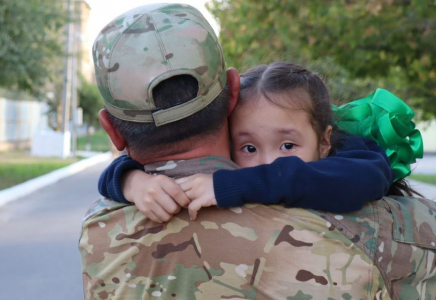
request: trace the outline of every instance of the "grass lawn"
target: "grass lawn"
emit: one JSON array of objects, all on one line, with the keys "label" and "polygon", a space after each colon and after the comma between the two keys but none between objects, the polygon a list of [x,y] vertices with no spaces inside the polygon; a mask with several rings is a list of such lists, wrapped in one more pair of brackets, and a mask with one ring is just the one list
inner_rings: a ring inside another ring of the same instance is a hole
[{"label": "grass lawn", "polygon": [[79,158],[70,158],[66,159],[56,158],[49,158],[31,157],[28,151],[18,151],[0,152],[0,190],[7,188],[39,176],[68,165],[79,160]]},{"label": "grass lawn", "polygon": [[416,174],[413,174],[409,176],[409,178],[414,180],[419,181],[430,184],[436,185],[436,175],[417,174]]},{"label": "grass lawn", "polygon": [[[89,150],[93,151],[106,152],[111,150],[111,144],[110,140],[106,132],[102,131],[100,131],[93,133],[90,137],[90,141],[91,149]],[[77,150],[86,150],[86,145],[87,139],[86,135],[82,136],[77,139]]]}]

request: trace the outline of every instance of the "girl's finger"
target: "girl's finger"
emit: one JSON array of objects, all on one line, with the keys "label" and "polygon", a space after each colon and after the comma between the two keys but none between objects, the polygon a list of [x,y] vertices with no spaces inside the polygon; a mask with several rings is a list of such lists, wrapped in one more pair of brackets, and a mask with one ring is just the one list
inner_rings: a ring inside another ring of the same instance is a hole
[{"label": "girl's finger", "polygon": [[164,193],[161,194],[156,196],[155,200],[168,214],[172,215],[176,214],[180,211],[180,207],[176,201],[169,195]]},{"label": "girl's finger", "polygon": [[179,186],[184,193],[186,194],[186,192],[192,189],[192,183],[191,181],[187,181],[185,182],[184,182],[180,184],[179,185]]},{"label": "girl's finger", "polygon": [[200,200],[196,200],[196,201],[191,202],[188,208],[190,219],[194,221],[197,217],[198,211],[199,210],[201,209],[202,205]]},{"label": "girl's finger", "polygon": [[194,201],[198,200],[198,195],[197,195],[193,192],[195,191],[191,189],[186,191],[185,192],[186,196],[189,198],[191,203]]},{"label": "girl's finger", "polygon": [[175,182],[180,185],[181,184],[189,180],[190,178],[190,176],[186,177],[180,178],[179,179],[175,179]]},{"label": "girl's finger", "polygon": [[172,217],[173,216],[168,213],[155,201],[150,209],[153,214],[160,220],[160,223],[166,222],[170,221]]},{"label": "girl's finger", "polygon": [[172,198],[172,200],[176,202],[179,206],[183,207],[187,207],[189,205],[190,201],[188,197],[184,192],[184,191],[177,183],[172,180],[164,183],[162,186],[163,191]]},{"label": "girl's finger", "polygon": [[164,223],[151,211],[146,211],[148,212],[144,212],[144,216],[145,215],[151,220],[154,222],[159,223]]}]

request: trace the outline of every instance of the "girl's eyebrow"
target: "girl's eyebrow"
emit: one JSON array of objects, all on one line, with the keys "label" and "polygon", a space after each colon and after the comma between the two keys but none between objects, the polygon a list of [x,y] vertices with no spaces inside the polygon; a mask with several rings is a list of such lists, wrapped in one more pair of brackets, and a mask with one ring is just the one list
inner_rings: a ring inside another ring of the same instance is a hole
[{"label": "girl's eyebrow", "polygon": [[281,134],[284,134],[294,136],[298,138],[300,138],[302,137],[301,133],[297,130],[296,129],[282,128],[277,128],[276,131]]},{"label": "girl's eyebrow", "polygon": [[252,137],[253,135],[252,133],[243,131],[242,132],[238,132],[236,136],[239,137]]}]

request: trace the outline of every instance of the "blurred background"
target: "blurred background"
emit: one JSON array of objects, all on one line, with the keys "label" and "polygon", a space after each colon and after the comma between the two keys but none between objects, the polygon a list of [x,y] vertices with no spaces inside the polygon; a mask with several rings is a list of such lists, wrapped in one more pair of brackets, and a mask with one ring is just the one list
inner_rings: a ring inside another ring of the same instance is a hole
[{"label": "blurred background", "polygon": [[[98,176],[116,152],[98,122],[98,110],[104,106],[94,78],[91,51],[92,43],[101,29],[117,15],[134,7],[159,1],[117,0],[1,0],[0,7],[0,299],[82,299],[80,267],[80,258],[77,248],[81,219],[87,208],[99,195],[96,189]],[[303,64],[322,75],[327,81],[334,99],[339,104],[365,97],[379,87],[390,90],[415,110],[415,121],[424,139],[424,159],[414,165],[411,184],[430,198],[436,199],[436,0],[308,0],[304,1],[288,0],[200,0],[195,1],[178,1],[195,6],[206,16],[219,36],[227,64],[242,72],[255,65],[281,60]]]}]

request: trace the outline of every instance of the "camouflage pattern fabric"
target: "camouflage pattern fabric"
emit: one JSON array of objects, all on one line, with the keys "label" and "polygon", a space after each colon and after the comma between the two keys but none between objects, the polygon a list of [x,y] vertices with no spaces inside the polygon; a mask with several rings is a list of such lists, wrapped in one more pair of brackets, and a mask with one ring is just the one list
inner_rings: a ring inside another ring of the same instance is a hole
[{"label": "camouflage pattern fabric", "polygon": [[[388,224],[394,225],[393,210],[389,211],[390,206],[381,203],[397,203],[391,199],[368,204],[365,209],[354,214],[340,216],[294,208],[290,209],[279,205],[269,206],[251,204],[236,208],[222,209],[214,207],[202,209],[196,221],[190,221],[185,209],[166,224],[156,224],[140,213],[135,206],[118,203],[102,198],[97,201],[85,217],[80,243],[85,299],[309,299],[430,299],[434,288],[434,250],[422,247],[423,238],[419,237],[417,245],[401,244],[388,234]],[[165,174],[172,177],[181,177],[197,173],[211,173],[220,168],[233,169],[237,167],[233,162],[221,157],[207,157],[193,160],[162,162],[145,166],[146,172]],[[420,206],[412,215],[405,213],[396,220],[404,225],[398,238],[409,241],[417,238],[414,229],[421,233],[423,224],[410,219],[423,213]],[[425,233],[429,241],[434,238],[435,229],[428,224]],[[406,246],[407,251],[398,251]]]},{"label": "camouflage pattern fabric", "polygon": [[341,232],[368,255],[381,272],[392,299],[436,299],[436,206],[435,202],[422,199],[396,196],[392,197],[386,197],[382,200],[367,204],[362,210],[352,213],[341,215],[311,211],[327,220],[332,227],[337,229]]},{"label": "camouflage pattern fabric", "polygon": [[[154,4],[139,7],[124,13],[116,18],[105,27],[96,38],[92,50],[97,83],[105,102],[105,107],[115,116],[120,119],[136,122],[153,122],[158,126],[182,119],[202,109],[214,100],[226,84],[226,73],[224,60],[220,44],[212,28],[198,10],[188,5],[180,4]],[[190,75],[197,79],[199,86],[198,96],[188,102],[172,107],[157,107],[153,98],[152,89],[162,81],[176,75]]]}]

